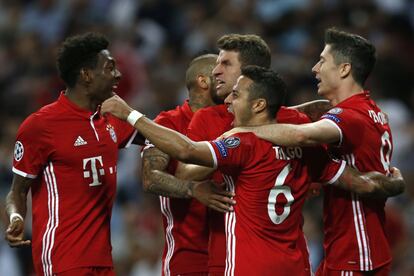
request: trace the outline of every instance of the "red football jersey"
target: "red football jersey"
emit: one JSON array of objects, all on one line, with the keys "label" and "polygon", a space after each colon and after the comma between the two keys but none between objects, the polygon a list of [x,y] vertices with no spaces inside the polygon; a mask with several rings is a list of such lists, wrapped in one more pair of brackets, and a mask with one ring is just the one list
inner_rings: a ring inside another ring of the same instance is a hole
[{"label": "red football jersey", "polygon": [[[204,108],[195,113],[188,127],[187,136],[194,141],[209,141],[215,139],[231,128],[234,118],[233,114],[229,113],[226,105],[223,104]],[[226,240],[224,222],[224,214],[208,208],[209,241],[208,248],[209,257],[208,262],[209,272],[211,273],[223,275],[225,269],[226,247],[225,248]],[[214,182],[223,184],[224,180],[220,172],[216,171],[213,176]]]},{"label": "red football jersey", "polygon": [[233,212],[227,213],[225,219],[227,250],[225,275],[308,275],[301,250],[297,245],[297,241],[301,234],[302,214],[302,209],[310,181],[334,183],[345,167],[345,161],[338,162],[331,160],[322,148],[279,147],[260,139],[252,133],[239,133],[222,140],[216,140],[208,143],[217,167],[225,176],[235,194],[236,205]]},{"label": "red football jersey", "polygon": [[[207,107],[200,110],[193,116],[188,128],[187,136],[194,141],[209,141],[215,139],[225,132],[231,129],[234,118],[233,114],[228,112],[226,105],[217,105],[215,106]],[[209,215],[210,238],[209,247],[209,271],[215,273],[224,273],[226,253],[225,248],[226,239],[225,235],[224,214],[208,209]],[[310,122],[309,118],[304,114],[292,109],[281,107],[277,115],[277,121],[285,123],[295,123],[297,124]],[[310,267],[305,237],[302,234],[298,242],[303,252],[306,265],[309,271]],[[221,173],[217,171],[213,176],[214,182],[221,183],[226,180],[222,177]]]},{"label": "red football jersey", "polygon": [[[208,272],[207,262],[208,260],[208,251],[207,253],[208,244],[207,207],[196,200],[172,198],[160,196],[161,211],[163,215],[163,221],[165,233],[165,245],[163,255],[163,275],[176,275],[190,273]],[[178,131],[186,136],[188,125],[194,114],[187,101],[182,106],[178,106],[173,110],[162,112],[156,117],[155,122],[166,127]],[[177,160],[171,160],[168,169],[169,174],[174,175],[177,165]]]},{"label": "red football jersey", "polygon": [[[329,268],[341,270],[358,270],[365,271],[372,270],[390,262],[391,258],[390,250],[384,229],[385,219],[384,206],[386,200],[360,198],[355,194],[337,188],[333,186],[325,187],[324,208],[324,230],[325,234],[324,245],[326,256],[325,262]],[[336,146],[330,146],[330,150],[335,157],[344,159],[348,164],[362,172],[377,171],[387,174],[389,170],[390,161],[392,153],[392,135],[386,117],[370,97],[368,91],[364,91],[343,101],[320,118],[333,123],[339,130],[341,134],[340,144]]]},{"label": "red football jersey", "polygon": [[49,275],[80,267],[103,266],[112,267],[110,235],[110,223],[112,207],[115,195],[118,149],[129,145],[136,133],[132,126],[111,116],[103,117],[96,113],[81,109],[75,105],[62,93],[57,101],[42,108],[28,117],[19,128],[17,135],[14,154],[13,173],[35,180],[31,188],[33,219],[32,251],[36,274]]}]

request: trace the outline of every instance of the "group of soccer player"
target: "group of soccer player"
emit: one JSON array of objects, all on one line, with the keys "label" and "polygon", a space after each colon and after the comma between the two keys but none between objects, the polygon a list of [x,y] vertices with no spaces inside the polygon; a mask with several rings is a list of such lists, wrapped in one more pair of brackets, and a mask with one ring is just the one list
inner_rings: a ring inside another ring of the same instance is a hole
[{"label": "group of soccer player", "polygon": [[219,55],[207,54],[193,59],[186,72],[186,83],[190,98],[175,109],[163,112],[153,121],[131,107],[113,92],[121,76],[104,37],[91,33],[66,39],[59,53],[58,62],[59,72],[67,87],[56,101],[28,117],[19,129],[16,140],[13,165],[14,179],[6,201],[10,224],[5,233],[10,246],[23,246],[31,243],[23,237],[27,194],[30,188],[33,200],[33,258],[37,275],[114,275],[111,254],[109,223],[115,193],[118,149],[148,138],[143,153],[142,175],[144,190],[159,195],[165,233],[162,275],[312,275],[303,229],[302,208],[311,182],[324,183],[324,242],[325,256],[316,275],[389,275],[391,267],[391,255],[385,232],[384,206],[387,197],[399,194],[404,190],[404,181],[398,169],[390,167],[392,138],[387,119],[363,87],[375,63],[375,47],[368,41],[360,36],[329,28],[325,35],[325,46],[316,65],[312,69],[318,81],[318,94],[329,100],[331,108],[319,111],[321,118],[314,122],[303,112],[316,103],[292,107],[284,107],[287,88],[281,77],[270,69],[271,55],[268,45],[259,36],[231,34],[217,39]]}]

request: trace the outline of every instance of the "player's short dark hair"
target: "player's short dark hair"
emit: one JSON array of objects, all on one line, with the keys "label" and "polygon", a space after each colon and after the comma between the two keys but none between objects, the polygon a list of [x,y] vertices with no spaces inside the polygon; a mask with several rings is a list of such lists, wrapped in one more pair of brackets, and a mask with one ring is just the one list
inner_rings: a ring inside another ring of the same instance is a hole
[{"label": "player's short dark hair", "polygon": [[89,32],[82,35],[76,35],[66,39],[59,50],[57,60],[57,67],[59,75],[68,87],[72,87],[75,86],[82,68],[95,68],[98,60],[98,53],[108,47],[109,43],[107,39],[101,34]]},{"label": "player's short dark hair", "polygon": [[282,105],[284,104],[287,92],[286,84],[280,77],[277,73],[272,70],[263,67],[255,66],[247,66],[242,68],[242,75],[252,80],[253,82],[249,88],[249,100],[263,98],[266,100],[268,113],[271,118],[275,118],[277,113]]},{"label": "player's short dark hair", "polygon": [[325,33],[325,44],[331,46],[331,52],[337,65],[343,63],[351,63],[351,73],[353,78],[359,85],[363,86],[366,80],[373,69],[376,61],[376,57],[375,54],[376,50],[373,44],[366,39],[358,35],[342,31],[335,28],[328,28]]},{"label": "player's short dark hair", "polygon": [[190,63],[190,64],[187,69],[186,74],[186,86],[188,90],[192,89],[197,81],[197,77],[198,75],[202,75],[208,77],[212,77],[212,71],[216,63],[217,57],[219,57],[215,54],[207,53],[194,58]]},{"label": "player's short dark hair", "polygon": [[234,51],[239,53],[239,60],[242,66],[253,65],[269,68],[271,64],[271,52],[269,47],[263,39],[256,35],[250,34],[245,35],[237,34],[229,34],[225,35],[218,39],[217,43],[217,47],[221,50],[230,51]]}]

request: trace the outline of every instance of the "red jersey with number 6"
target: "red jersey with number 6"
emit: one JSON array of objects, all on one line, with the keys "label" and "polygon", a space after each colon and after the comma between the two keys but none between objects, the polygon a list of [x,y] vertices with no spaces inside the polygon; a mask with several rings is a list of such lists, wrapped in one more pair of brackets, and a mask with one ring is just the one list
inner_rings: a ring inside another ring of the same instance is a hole
[{"label": "red jersey with number 6", "polygon": [[308,275],[301,250],[298,246],[297,241],[302,233],[301,229],[302,219],[302,209],[306,196],[308,185],[311,181],[332,183],[336,181],[345,167],[345,161],[332,161],[322,147],[308,148],[275,146],[268,142],[260,139],[252,133],[239,133],[222,140],[216,140],[208,143],[216,166],[225,176],[235,194],[234,198],[237,203],[234,208],[234,212],[226,213],[225,219],[227,250],[225,275],[278,275],[282,276],[301,275]]},{"label": "red jersey with number 6", "polygon": [[49,275],[80,267],[112,267],[110,232],[110,223],[112,207],[115,196],[118,149],[129,145],[137,132],[132,126],[109,115],[105,117],[100,116],[98,112],[94,113],[76,106],[62,93],[57,101],[42,108],[28,117],[22,124],[18,130],[14,153],[13,172],[20,176],[35,179],[31,187],[33,220],[32,227],[32,250],[36,275]]},{"label": "red jersey with number 6", "polygon": [[[391,255],[385,231],[385,215],[384,210],[385,200],[361,198],[356,195],[333,186],[329,186],[325,188],[324,207],[324,231],[325,265],[332,269],[370,271],[391,262]],[[392,135],[386,116],[370,97],[368,91],[364,91],[343,101],[323,115],[321,119],[329,121],[337,127],[341,135],[340,143],[336,146],[330,146],[330,150],[335,157],[343,159],[351,166],[362,172],[377,171],[388,175],[392,150]]]},{"label": "red jersey with number 6", "polygon": [[[227,111],[227,106],[223,104],[214,106],[207,107],[200,110],[194,115],[188,127],[187,137],[195,141],[209,141],[215,139],[225,132],[231,129],[234,118],[233,114]],[[222,275],[225,270],[226,248],[226,243],[224,219],[224,215],[214,210],[208,209],[209,216],[208,217],[210,231],[209,244],[209,272],[218,275]],[[305,114],[301,113],[294,109],[290,109],[282,106],[277,114],[277,121],[281,123],[294,123],[299,124],[311,122]],[[303,233],[298,241],[304,256],[304,260],[307,270],[310,271],[309,255],[308,255],[306,242]],[[216,171],[213,176],[213,180],[217,183],[221,183],[225,180],[220,172]]]}]

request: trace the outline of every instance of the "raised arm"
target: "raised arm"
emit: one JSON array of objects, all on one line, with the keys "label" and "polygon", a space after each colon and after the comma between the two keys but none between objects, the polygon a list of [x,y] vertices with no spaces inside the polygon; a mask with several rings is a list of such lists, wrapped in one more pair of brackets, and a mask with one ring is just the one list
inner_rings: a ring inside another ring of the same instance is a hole
[{"label": "raised arm", "polygon": [[255,127],[241,127],[235,128],[225,133],[222,137],[227,137],[240,132],[252,132],[262,139],[272,142],[274,144],[286,146],[312,146],[321,144],[338,143],[341,138],[340,132],[336,126],[326,119],[311,123],[298,125],[288,124],[272,124]]},{"label": "raised arm", "polygon": [[400,170],[394,167],[391,170],[392,176],[388,177],[378,172],[369,172],[363,174],[352,168],[347,166],[342,174],[334,185],[337,185],[342,188],[346,190],[351,191],[363,196],[378,197],[390,197],[402,194],[405,188],[405,182],[401,174]]},{"label": "raised arm", "polygon": [[214,167],[214,162],[213,157],[210,151],[208,143],[204,142],[195,142],[180,133],[157,124],[136,111],[135,111],[124,102],[119,96],[116,95],[106,100],[102,105],[101,110],[101,114],[110,113],[123,120],[127,120],[131,123],[133,123],[135,128],[144,136],[152,142],[157,148],[171,156],[173,158],[186,163],[191,163],[210,167]]},{"label": "raised arm", "polygon": [[294,109],[306,114],[313,122],[317,121],[320,117],[330,109],[332,108],[332,106],[328,100],[316,100],[304,103],[303,103],[299,105],[288,107]]},{"label": "raised arm", "polygon": [[11,188],[6,198],[6,213],[10,220],[9,224],[5,232],[5,238],[11,247],[16,247],[27,246],[31,244],[31,240],[25,240],[23,234],[24,236],[24,219],[26,215],[26,208],[27,194],[34,180],[30,178],[26,178],[15,174],[14,175]]}]

